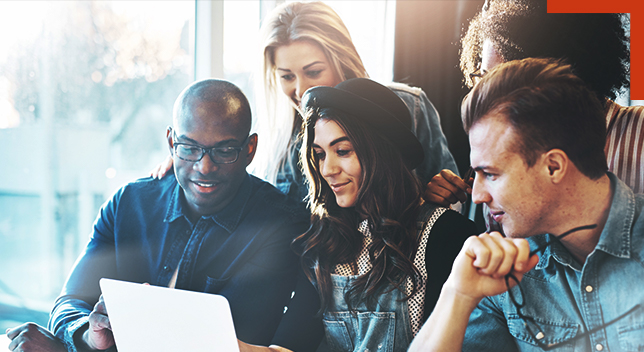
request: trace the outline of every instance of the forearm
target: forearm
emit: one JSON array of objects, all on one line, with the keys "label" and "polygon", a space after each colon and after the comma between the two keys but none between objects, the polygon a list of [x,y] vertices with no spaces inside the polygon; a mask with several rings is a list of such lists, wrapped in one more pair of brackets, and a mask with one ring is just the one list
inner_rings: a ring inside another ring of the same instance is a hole
[{"label": "forearm", "polygon": [[464,337],[470,315],[480,301],[460,294],[450,287],[449,283],[445,283],[440,296],[432,313],[413,341],[408,352],[425,351],[461,351]]}]

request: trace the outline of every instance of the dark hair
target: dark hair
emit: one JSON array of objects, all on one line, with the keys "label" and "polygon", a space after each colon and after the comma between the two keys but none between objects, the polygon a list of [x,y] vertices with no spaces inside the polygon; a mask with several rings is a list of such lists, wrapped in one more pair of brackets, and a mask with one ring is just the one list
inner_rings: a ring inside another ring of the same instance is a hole
[{"label": "dark hair", "polygon": [[490,39],[500,56],[506,61],[534,57],[550,57],[565,60],[571,64],[575,73],[596,93],[602,98],[614,99],[619,90],[629,85],[629,64],[630,56],[629,41],[622,19],[627,20],[625,16],[618,14],[563,14],[547,13],[547,0],[490,0],[487,9],[477,14],[471,21],[467,32],[461,40],[460,66],[464,76],[465,84],[470,87],[474,85],[469,76],[480,68],[481,56],[484,39]]},{"label": "dark hair", "polygon": [[[401,153],[389,140],[357,118],[333,108],[308,109],[303,127],[303,145],[301,151],[301,160],[309,187],[308,201],[312,212],[311,226],[307,232],[296,239],[294,244],[302,256],[302,263],[309,278],[318,287],[323,311],[331,303],[332,291],[331,274],[337,264],[354,263],[361,252],[364,237],[357,229],[360,219],[368,219],[372,240],[369,251],[373,266],[369,272],[356,279],[344,297],[350,307],[359,302],[370,304],[388,283],[407,295],[404,290],[406,279],[411,276],[413,284],[412,295],[417,291],[422,280],[417,269],[410,258],[414,257],[418,246],[416,222],[420,204],[421,188],[420,182],[404,163]],[[318,160],[312,148],[315,132],[315,123],[322,118],[334,121],[343,129],[352,145],[362,168],[362,180],[354,208],[340,208],[331,189],[321,177]]]},{"label": "dark hair", "polygon": [[561,60],[528,58],[521,60],[507,62],[492,69],[473,89],[464,100],[462,106],[462,118],[465,131],[469,133],[470,128],[480,120],[487,116],[499,114],[507,118],[517,136],[518,150],[530,168],[541,154],[555,148],[563,150],[578,169],[589,178],[596,179],[604,175],[608,169],[604,150],[606,131],[605,118],[602,106],[596,95],[587,88],[585,83],[573,73],[570,65],[563,64]]}]

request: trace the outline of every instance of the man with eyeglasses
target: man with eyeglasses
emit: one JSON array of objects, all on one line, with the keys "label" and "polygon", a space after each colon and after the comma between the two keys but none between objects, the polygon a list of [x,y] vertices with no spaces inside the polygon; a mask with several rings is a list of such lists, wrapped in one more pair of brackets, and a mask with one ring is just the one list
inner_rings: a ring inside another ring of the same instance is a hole
[{"label": "man with eyeglasses", "polygon": [[[269,345],[293,292],[300,262],[290,247],[291,241],[309,227],[309,216],[302,204],[291,200],[271,185],[247,173],[246,168],[254,157],[257,145],[257,134],[251,134],[251,111],[246,97],[236,86],[226,81],[210,79],[197,82],[186,88],[175,102],[172,126],[167,128],[167,141],[174,160],[174,172],[161,179],[146,178],[135,181],[120,189],[100,210],[88,245],[77,261],[51,313],[49,328],[69,351],[105,350],[115,345],[99,287],[99,279],[104,277],[194,291],[221,294],[227,298],[230,304],[238,339],[249,343]],[[11,330],[7,336],[29,342],[28,336],[48,344],[54,340],[40,338],[47,333],[32,325],[21,328],[34,336]],[[13,340],[14,348],[20,343]]]},{"label": "man with eyeglasses", "polygon": [[598,99],[572,71],[571,67],[553,59],[525,59],[501,64],[486,74],[465,99],[462,106],[463,124],[469,135],[472,167],[476,173],[473,189],[473,201],[487,204],[508,237],[495,232],[469,238],[456,260],[433,313],[412,344],[410,351],[542,351],[636,351],[644,348],[644,195],[635,193],[608,170],[603,148],[606,129],[602,106]]}]

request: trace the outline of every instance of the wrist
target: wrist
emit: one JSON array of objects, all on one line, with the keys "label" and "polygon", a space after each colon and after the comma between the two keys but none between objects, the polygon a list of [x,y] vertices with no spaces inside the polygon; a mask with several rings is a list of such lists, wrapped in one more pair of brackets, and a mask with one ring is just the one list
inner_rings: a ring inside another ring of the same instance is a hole
[{"label": "wrist", "polygon": [[441,296],[449,297],[454,303],[468,310],[473,310],[485,296],[473,296],[469,294],[458,288],[459,286],[455,284],[448,278],[441,291]]}]

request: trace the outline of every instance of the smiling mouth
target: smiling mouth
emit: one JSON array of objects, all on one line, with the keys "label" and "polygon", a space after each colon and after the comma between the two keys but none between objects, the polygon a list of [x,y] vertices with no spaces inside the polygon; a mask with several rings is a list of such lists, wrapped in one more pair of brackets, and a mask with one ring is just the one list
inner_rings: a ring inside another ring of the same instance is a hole
[{"label": "smiling mouth", "polygon": [[330,184],[330,186],[334,193],[335,193],[339,192],[342,188],[350,183],[350,181],[346,181],[348,182],[340,183]]},{"label": "smiling mouth", "polygon": [[218,183],[210,182],[192,181],[193,183],[196,187],[198,191],[205,193],[207,193],[214,190],[218,185]]}]

